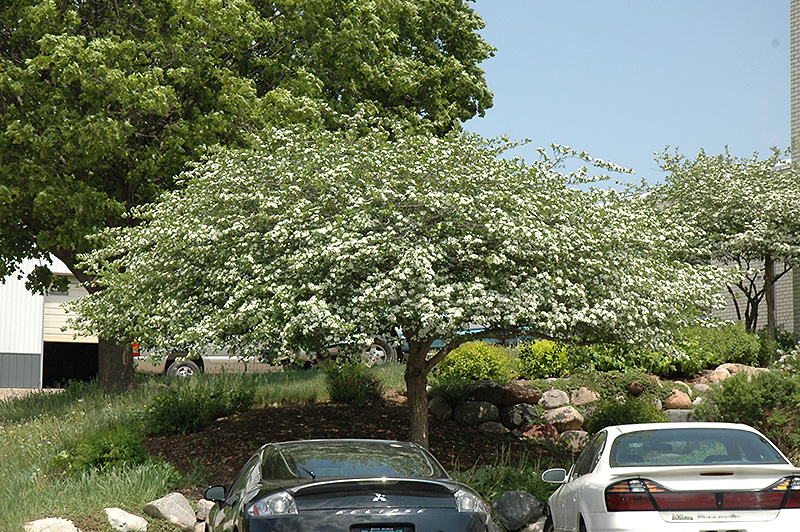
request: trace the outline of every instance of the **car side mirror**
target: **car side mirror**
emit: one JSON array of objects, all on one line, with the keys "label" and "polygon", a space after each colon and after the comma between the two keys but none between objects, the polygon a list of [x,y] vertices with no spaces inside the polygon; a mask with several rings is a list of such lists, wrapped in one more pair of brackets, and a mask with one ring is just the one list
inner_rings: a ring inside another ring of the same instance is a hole
[{"label": "car side mirror", "polygon": [[567,477],[567,473],[565,469],[561,468],[552,468],[554,469],[549,469],[542,473],[541,477],[543,481],[550,483],[554,483],[561,484],[565,482]]},{"label": "car side mirror", "polygon": [[209,487],[204,490],[203,497],[208,500],[221,504],[225,502],[226,498],[226,490],[225,486],[221,485],[214,485]]}]

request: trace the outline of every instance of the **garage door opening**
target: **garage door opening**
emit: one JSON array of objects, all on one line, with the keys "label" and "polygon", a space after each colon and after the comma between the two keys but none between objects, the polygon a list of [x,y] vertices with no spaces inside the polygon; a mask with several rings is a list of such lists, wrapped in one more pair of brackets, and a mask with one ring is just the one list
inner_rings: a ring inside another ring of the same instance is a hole
[{"label": "garage door opening", "polygon": [[42,387],[51,388],[63,386],[67,381],[78,381],[87,382],[97,377],[98,369],[98,344],[91,343],[44,342],[44,347]]}]

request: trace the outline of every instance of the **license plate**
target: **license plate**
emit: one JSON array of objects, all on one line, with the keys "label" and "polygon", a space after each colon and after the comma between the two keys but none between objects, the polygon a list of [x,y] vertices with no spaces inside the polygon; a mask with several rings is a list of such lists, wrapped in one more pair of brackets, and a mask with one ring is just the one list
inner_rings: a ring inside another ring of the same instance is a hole
[{"label": "license plate", "polygon": [[383,525],[378,526],[372,525],[366,525],[364,526],[357,526],[351,527],[351,532],[414,532],[412,526],[402,525],[403,526]]}]

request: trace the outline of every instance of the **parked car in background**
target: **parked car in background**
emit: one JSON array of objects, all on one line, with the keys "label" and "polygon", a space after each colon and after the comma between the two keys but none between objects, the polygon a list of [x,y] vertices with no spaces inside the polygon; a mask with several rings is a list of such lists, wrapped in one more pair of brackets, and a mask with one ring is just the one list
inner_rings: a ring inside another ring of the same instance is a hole
[{"label": "parked car in background", "polygon": [[[184,351],[175,351],[164,357],[151,357],[141,353],[138,348],[138,344],[134,343],[134,363],[136,372],[142,374],[162,375],[182,377],[189,377],[201,373],[238,372],[264,373],[279,370],[283,367],[279,361],[277,365],[255,358],[244,362],[238,357],[226,351],[207,351],[199,353],[188,353]],[[363,359],[368,366],[398,361],[398,355],[393,345],[388,340],[377,336],[362,354]],[[342,351],[342,344],[334,344],[327,348],[325,359],[340,355]],[[300,353],[298,359],[305,362],[314,362],[306,354]],[[287,363],[292,361],[285,359]]]},{"label": "parked car in background", "polygon": [[410,532],[434,531],[485,532],[489,530],[491,518],[488,505],[470,488],[451,479],[435,458],[425,449],[413,443],[378,440],[307,440],[263,445],[247,462],[230,488],[215,484],[204,491],[204,498],[215,502],[206,522],[209,532],[248,531]]},{"label": "parked car in background", "polygon": [[796,530],[800,527],[800,471],[763,435],[746,425],[718,423],[665,423],[613,426],[600,430],[589,442],[569,470],[551,469],[542,474],[543,480],[561,484],[548,500],[548,515],[544,531],[617,532],[647,531],[652,532],[756,532]]}]

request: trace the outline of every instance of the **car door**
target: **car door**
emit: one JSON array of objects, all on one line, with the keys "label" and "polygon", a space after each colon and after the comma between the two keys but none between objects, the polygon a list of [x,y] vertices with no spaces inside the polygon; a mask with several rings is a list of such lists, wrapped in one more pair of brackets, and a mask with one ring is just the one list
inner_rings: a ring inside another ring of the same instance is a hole
[{"label": "car door", "polygon": [[257,453],[250,458],[243,468],[231,487],[227,494],[226,500],[221,504],[218,512],[214,514],[211,523],[211,528],[213,532],[230,532],[237,529],[237,519],[240,513],[240,508],[241,494],[247,491],[248,485],[258,481],[260,477],[260,455]]},{"label": "car door", "polygon": [[590,473],[594,470],[598,463],[606,441],[606,431],[601,431],[594,436],[580,454],[571,469],[567,481],[560,487],[557,505],[553,509],[554,526],[556,530],[574,532],[578,529],[579,515],[579,498],[583,487]]}]

